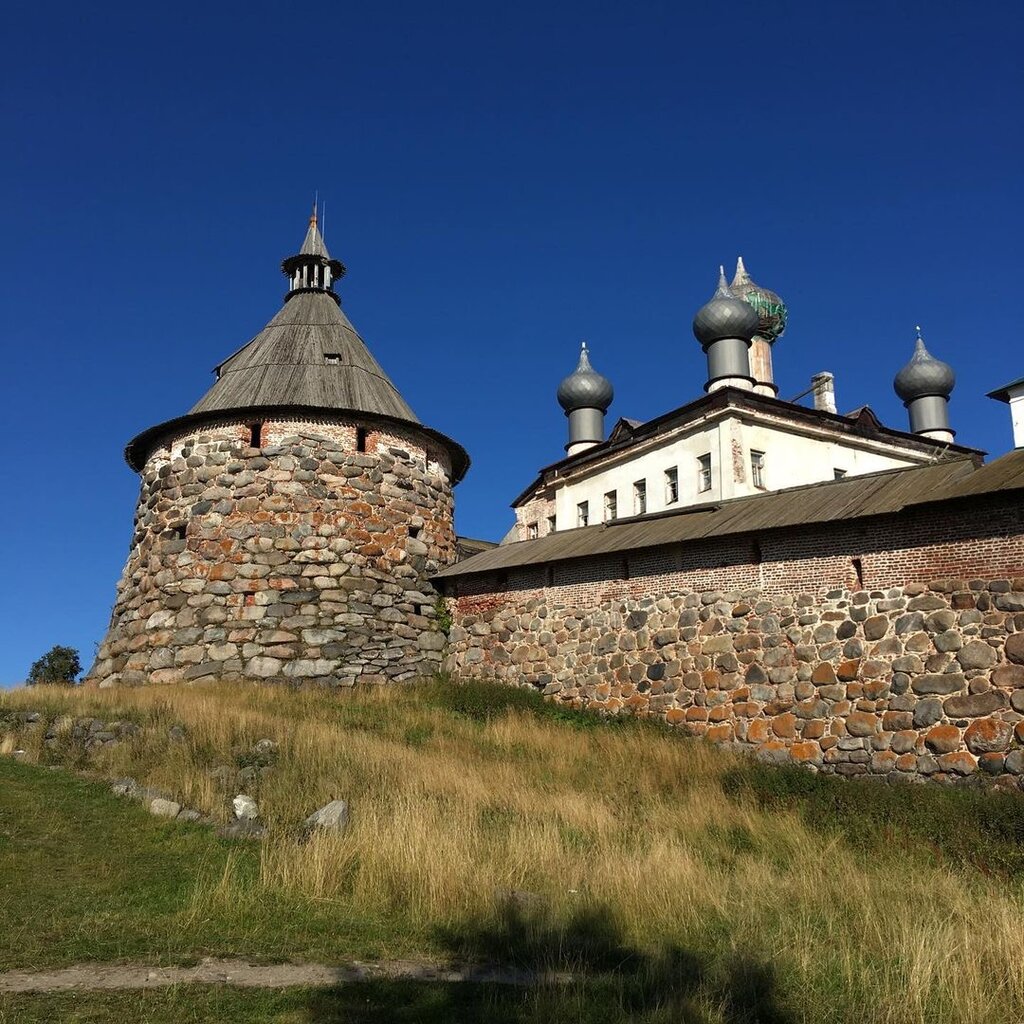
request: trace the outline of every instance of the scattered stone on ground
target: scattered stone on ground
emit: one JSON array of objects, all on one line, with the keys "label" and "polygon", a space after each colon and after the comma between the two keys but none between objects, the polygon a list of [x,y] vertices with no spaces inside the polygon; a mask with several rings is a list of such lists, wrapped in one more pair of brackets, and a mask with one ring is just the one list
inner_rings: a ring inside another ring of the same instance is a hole
[{"label": "scattered stone on ground", "polygon": [[243,820],[255,820],[258,816],[258,807],[256,801],[251,797],[245,794],[237,794],[232,801],[232,805],[236,818]]},{"label": "scattered stone on ground", "polygon": [[349,814],[349,810],[347,802],[343,800],[335,799],[319,809],[305,819],[304,825],[307,830],[317,829],[327,831],[343,832],[347,826]]}]

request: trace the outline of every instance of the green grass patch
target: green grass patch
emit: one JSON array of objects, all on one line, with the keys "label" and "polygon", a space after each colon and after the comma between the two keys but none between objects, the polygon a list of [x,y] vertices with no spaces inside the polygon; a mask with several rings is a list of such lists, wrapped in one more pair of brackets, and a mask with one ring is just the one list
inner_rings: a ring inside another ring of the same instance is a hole
[{"label": "green grass patch", "polygon": [[[141,959],[157,964],[186,963],[206,955],[280,958],[289,954],[314,960],[387,956],[409,950],[408,928],[372,915],[352,913],[342,906],[283,900],[257,891],[255,881],[260,862],[257,844],[219,839],[208,826],[164,821],[149,814],[139,804],[115,797],[106,787],[60,770],[0,760],[0,969],[35,969],[78,962]],[[194,914],[190,899],[197,886],[215,886],[229,867],[236,898]]]},{"label": "green grass patch", "polygon": [[970,865],[982,871],[1009,877],[1024,877],[1024,794],[986,789],[916,785],[893,786],[874,781],[847,780],[808,771],[797,766],[771,766],[748,761],[731,769],[722,776],[722,790],[733,799],[749,800],[762,810],[796,810],[809,828],[838,835],[858,849],[867,850],[894,846],[959,865]]}]

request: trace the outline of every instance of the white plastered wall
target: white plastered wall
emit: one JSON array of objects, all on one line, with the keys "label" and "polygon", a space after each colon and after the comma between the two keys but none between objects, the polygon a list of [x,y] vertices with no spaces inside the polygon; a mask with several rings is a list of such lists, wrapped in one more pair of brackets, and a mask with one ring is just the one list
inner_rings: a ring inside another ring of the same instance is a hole
[{"label": "white plastered wall", "polygon": [[[838,468],[849,477],[928,462],[927,456],[888,441],[852,437],[812,429],[805,431],[730,413],[719,420],[707,421],[667,435],[658,441],[560,483],[555,483],[555,508],[558,530],[577,527],[577,504],[588,501],[590,525],[604,521],[604,494],[614,489],[617,493],[617,519],[634,515],[634,482],[646,480],[647,514],[760,492],[751,479],[751,451],[764,452],[764,490],[774,490],[833,480]],[[665,471],[672,467],[678,468],[679,500],[671,505],[666,503]],[[712,489],[699,492],[699,456],[711,454]]]}]

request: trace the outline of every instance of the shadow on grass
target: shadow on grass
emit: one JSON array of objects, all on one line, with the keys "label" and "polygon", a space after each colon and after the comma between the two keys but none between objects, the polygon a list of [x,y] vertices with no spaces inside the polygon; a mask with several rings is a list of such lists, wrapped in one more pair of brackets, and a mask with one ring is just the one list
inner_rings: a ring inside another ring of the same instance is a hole
[{"label": "shadow on grass", "polygon": [[[496,922],[470,926],[438,936],[457,962],[477,965],[476,980],[453,982],[407,981],[359,983],[316,992],[310,999],[308,1020],[321,1024],[365,1024],[392,1021],[401,1024],[475,1024],[522,1024],[547,1021],[611,1024],[646,1022],[653,1024],[792,1024],[793,1019],[779,1003],[772,967],[741,955],[718,963],[696,952],[669,946],[655,954],[629,945],[611,915],[597,910],[582,910],[559,926],[543,910],[508,904]],[[505,983],[486,979],[499,972]]]}]

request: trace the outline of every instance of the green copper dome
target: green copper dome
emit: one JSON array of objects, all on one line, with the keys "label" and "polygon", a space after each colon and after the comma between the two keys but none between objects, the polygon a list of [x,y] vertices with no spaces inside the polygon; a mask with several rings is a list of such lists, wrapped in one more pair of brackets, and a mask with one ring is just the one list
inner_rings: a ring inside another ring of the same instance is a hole
[{"label": "green copper dome", "polygon": [[736,272],[731,287],[732,292],[752,306],[757,313],[759,322],[757,334],[773,344],[784,332],[787,324],[788,310],[781,298],[774,292],[758,285],[751,279],[745,267],[742,257],[737,260]]}]

